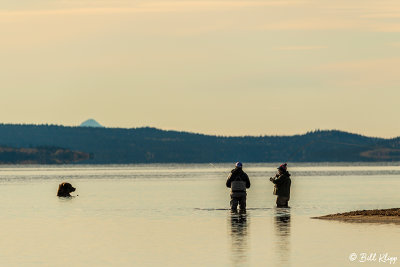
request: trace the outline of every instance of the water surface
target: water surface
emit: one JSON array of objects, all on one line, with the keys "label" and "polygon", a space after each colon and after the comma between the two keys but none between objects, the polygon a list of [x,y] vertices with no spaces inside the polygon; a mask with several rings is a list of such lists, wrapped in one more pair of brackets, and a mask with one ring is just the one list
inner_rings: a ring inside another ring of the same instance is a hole
[{"label": "water surface", "polygon": [[[248,193],[247,214],[231,214],[229,210],[229,190],[224,186],[231,164],[210,164],[188,165],[167,164],[151,165],[73,166],[1,166],[0,171],[0,236],[1,266],[118,266],[346,266],[383,265],[378,262],[359,263],[359,259],[352,262],[348,259],[351,253],[386,253],[400,258],[400,226],[395,224],[360,224],[314,220],[309,217],[359,209],[390,208],[400,206],[400,166],[393,164],[343,164],[339,165],[291,164],[292,182],[291,209],[279,209],[274,207],[275,198],[272,194],[272,184],[267,180],[276,170],[274,164],[246,164],[244,170],[249,174],[252,184]],[[58,186],[61,181],[70,181],[77,189],[75,198],[63,199],[55,197]]]}]

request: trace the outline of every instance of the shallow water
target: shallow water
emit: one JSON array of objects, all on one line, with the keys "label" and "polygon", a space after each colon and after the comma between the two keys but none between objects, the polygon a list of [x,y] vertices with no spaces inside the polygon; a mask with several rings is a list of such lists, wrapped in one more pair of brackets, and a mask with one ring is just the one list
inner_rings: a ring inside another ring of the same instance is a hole
[{"label": "shallow water", "polygon": [[[272,185],[267,179],[276,171],[273,164],[246,164],[244,169],[250,176],[252,186],[248,192],[247,214],[231,214],[229,210],[229,191],[225,186],[225,180],[231,166],[226,164],[172,165],[158,165],[64,166],[1,166],[0,171],[0,266],[169,266],[345,266],[384,265],[389,263],[377,262],[380,254],[388,253],[390,257],[400,257],[400,224],[359,224],[309,219],[314,216],[359,209],[390,208],[400,206],[400,166],[384,164],[343,164],[339,165],[291,164],[292,182],[291,209],[275,209]],[[77,189],[73,198],[63,199],[54,196],[61,181],[70,181]],[[377,253],[377,259],[362,263],[362,253]],[[357,257],[355,261],[348,260],[351,253],[356,253]],[[393,265],[400,265],[397,260]]]}]

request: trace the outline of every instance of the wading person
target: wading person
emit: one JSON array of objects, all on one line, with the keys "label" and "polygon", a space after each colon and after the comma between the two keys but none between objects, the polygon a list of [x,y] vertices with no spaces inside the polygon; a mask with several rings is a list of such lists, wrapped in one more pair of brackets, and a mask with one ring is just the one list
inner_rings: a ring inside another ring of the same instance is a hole
[{"label": "wading person", "polygon": [[277,198],[276,203],[277,207],[288,207],[288,202],[290,198],[290,193],[291,181],[289,172],[287,170],[287,164],[285,163],[278,167],[278,172],[274,178],[272,176],[270,179],[271,182],[274,183],[274,195],[277,195]]},{"label": "wading person", "polygon": [[231,189],[231,194],[230,192],[231,199],[230,203],[231,211],[237,211],[238,203],[240,207],[240,211],[246,211],[246,198],[247,194],[246,192],[246,188],[250,188],[250,181],[248,176],[242,169],[242,163],[238,161],[235,165],[235,169],[232,170],[226,182],[226,186]]}]

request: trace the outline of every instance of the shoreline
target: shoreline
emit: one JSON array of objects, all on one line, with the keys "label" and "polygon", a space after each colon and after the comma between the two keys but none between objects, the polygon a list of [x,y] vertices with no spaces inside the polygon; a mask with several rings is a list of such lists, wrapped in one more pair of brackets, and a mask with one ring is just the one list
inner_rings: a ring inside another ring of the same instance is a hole
[{"label": "shoreline", "polygon": [[322,216],[312,217],[312,219],[332,220],[341,221],[352,222],[381,223],[400,223],[400,208],[392,208],[390,209],[384,209],[364,210],[352,211],[343,213],[331,214]]}]

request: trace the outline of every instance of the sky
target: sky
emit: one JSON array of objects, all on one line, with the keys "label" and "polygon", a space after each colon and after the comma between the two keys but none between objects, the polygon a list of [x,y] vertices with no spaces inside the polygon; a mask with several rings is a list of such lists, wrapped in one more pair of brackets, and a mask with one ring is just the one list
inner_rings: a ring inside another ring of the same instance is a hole
[{"label": "sky", "polygon": [[218,135],[287,135],[298,134],[317,129],[336,129],[370,136],[389,137],[400,136],[399,114],[400,84],[400,1],[396,0],[262,0],[203,0],[162,0],[131,1],[123,0],[3,0],[0,4],[0,102],[0,123],[21,123],[78,125],[86,119],[93,118],[106,127],[132,128],[145,126]]}]

